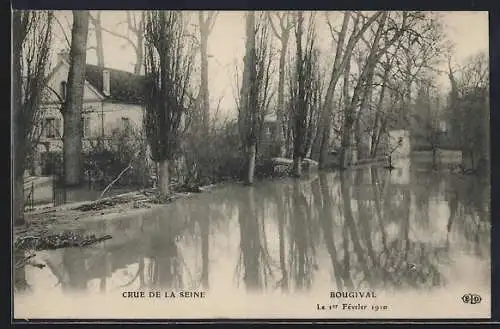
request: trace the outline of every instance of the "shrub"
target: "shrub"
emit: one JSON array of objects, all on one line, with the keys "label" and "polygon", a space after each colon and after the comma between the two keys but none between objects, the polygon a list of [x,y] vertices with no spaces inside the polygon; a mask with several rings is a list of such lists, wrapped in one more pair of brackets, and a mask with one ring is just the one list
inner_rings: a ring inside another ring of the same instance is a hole
[{"label": "shrub", "polygon": [[128,129],[114,129],[109,138],[100,138],[93,140],[88,150],[84,155],[84,168],[87,178],[97,182],[102,187],[107,185],[115,179],[125,168],[130,167],[115,184],[118,186],[139,186],[143,187],[147,185],[150,179],[153,167],[150,162],[147,152],[147,143],[141,132],[129,127]]},{"label": "shrub", "polygon": [[196,132],[191,132],[186,136],[182,151],[186,161],[186,184],[195,185],[204,185],[226,180],[240,179],[244,163],[241,154],[239,137],[236,124],[232,121],[227,121],[218,126],[213,127],[207,135],[202,136]]}]

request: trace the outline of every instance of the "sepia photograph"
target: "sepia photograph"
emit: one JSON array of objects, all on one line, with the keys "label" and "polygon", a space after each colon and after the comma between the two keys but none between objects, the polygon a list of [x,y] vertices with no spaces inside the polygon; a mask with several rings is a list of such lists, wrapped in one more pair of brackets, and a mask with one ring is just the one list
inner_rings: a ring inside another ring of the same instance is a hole
[{"label": "sepia photograph", "polygon": [[490,75],[488,11],[346,11],[12,10],[11,91],[12,318],[17,320],[56,319],[150,319],[166,321],[180,319],[485,319],[491,318]]}]

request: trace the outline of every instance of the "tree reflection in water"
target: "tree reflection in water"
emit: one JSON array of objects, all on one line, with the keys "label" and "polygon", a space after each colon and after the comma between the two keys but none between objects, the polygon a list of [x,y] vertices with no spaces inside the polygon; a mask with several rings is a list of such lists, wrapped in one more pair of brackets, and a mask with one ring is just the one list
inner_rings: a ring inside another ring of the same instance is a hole
[{"label": "tree reflection in water", "polygon": [[277,282],[276,287],[280,287],[283,293],[289,293],[289,277],[288,266],[286,260],[286,241],[287,241],[285,228],[289,222],[289,213],[287,210],[287,201],[288,199],[284,192],[283,185],[281,184],[275,184],[270,191],[271,193],[272,201],[276,206],[276,217],[278,223],[279,255],[279,266],[281,274],[281,279]]},{"label": "tree reflection in water", "polygon": [[315,260],[316,253],[314,244],[313,233],[312,235],[314,225],[311,208],[304,194],[304,190],[307,185],[298,180],[294,180],[292,190],[292,200],[290,210],[290,275],[294,283],[296,290],[309,289],[312,283],[314,270],[317,269],[316,258]]},{"label": "tree reflection in water", "polygon": [[490,183],[475,177],[462,177],[452,176],[449,180],[449,186],[448,190],[451,197],[449,201],[450,207],[450,217],[447,229],[451,232],[453,228],[463,232],[467,242],[472,245],[477,256],[482,257],[489,253],[489,243],[491,227],[490,216]]},{"label": "tree reflection in water", "polygon": [[[377,210],[377,214],[385,213],[386,217],[380,216],[380,220],[398,225],[400,234],[393,238],[390,243],[384,243],[382,252],[378,258],[379,265],[382,270],[380,278],[383,286],[391,288],[433,288],[444,284],[444,278],[438,267],[447,259],[442,257],[443,246],[433,244],[431,241],[425,242],[414,241],[410,238],[412,213],[411,208],[413,192],[416,207],[414,215],[416,220],[415,224],[423,223],[423,229],[429,229],[429,190],[425,193],[416,182],[401,184],[381,182],[378,169],[371,169],[372,176],[371,183],[374,190],[379,191],[378,186],[388,186],[383,193],[375,192],[375,205],[383,204],[385,209]],[[381,202],[380,198],[385,198],[385,202]],[[384,228],[385,224],[378,226]]]},{"label": "tree reflection in water", "polygon": [[265,237],[262,233],[264,230],[264,222],[263,213],[257,209],[255,195],[254,187],[249,187],[243,192],[246,197],[241,198],[240,205],[238,212],[238,217],[240,233],[240,256],[236,268],[236,273],[239,278],[243,272],[243,281],[248,291],[255,291],[267,288],[269,281],[273,274],[270,257],[266,247]]},{"label": "tree reflection in water", "polygon": [[312,186],[312,192],[314,196],[314,205],[319,211],[321,227],[323,234],[323,238],[330,257],[332,269],[332,274],[335,279],[336,287],[337,289],[341,290],[345,287],[349,289],[351,288],[350,272],[341,266],[337,252],[337,249],[333,237],[333,227],[332,223],[335,215],[333,211],[334,205],[338,203],[338,198],[333,196],[327,182],[327,175],[324,173],[320,173],[319,178],[313,181]]},{"label": "tree reflection in water", "polygon": [[[357,258],[357,265],[361,267],[361,271],[357,271],[351,274],[354,277],[360,277],[359,284],[354,288],[360,288],[361,282],[366,281],[370,287],[373,285],[371,268],[369,266],[367,257],[362,245],[361,244],[361,238],[357,229],[353,213],[352,207],[351,188],[350,190],[351,185],[347,180],[347,173],[343,173],[340,177],[340,185],[342,198],[345,227],[348,229],[353,247],[354,253]],[[346,259],[350,256],[346,248]]]},{"label": "tree reflection in water", "polygon": [[[389,182],[387,172],[377,169],[370,169],[368,178],[362,171],[354,173],[354,182],[347,172],[340,175],[341,209],[336,209],[337,201],[331,193],[337,183],[328,181],[329,174],[320,174],[319,183],[313,181],[312,186],[315,207],[321,210],[319,214],[325,245],[329,254],[335,282],[337,289],[347,289],[369,287],[373,288],[384,287],[392,289],[415,288],[419,289],[436,287],[445,284],[444,277],[439,266],[447,263],[446,247],[429,241],[414,241],[411,237],[411,216],[412,190],[410,184],[397,184]],[[416,205],[417,209],[422,206],[428,207],[428,199],[424,202],[422,195],[418,195]],[[387,228],[391,225],[398,227],[399,233],[389,238]],[[332,223],[334,218],[340,216],[344,222],[337,230]],[[423,213],[429,215],[427,210],[418,212],[417,221],[429,221],[429,218],[421,218]],[[342,239],[338,244],[334,235]],[[454,207],[452,201],[450,207]],[[340,235],[334,234],[339,231]]]},{"label": "tree reflection in water", "polygon": [[[196,280],[195,285],[200,286],[205,290],[209,290],[209,258],[210,246],[209,242],[210,236],[210,227],[212,223],[212,217],[213,210],[210,204],[203,204],[199,205],[194,203],[189,205],[191,206],[187,210],[188,216],[190,217],[190,221],[194,222],[198,230],[193,234],[201,240],[201,245],[199,250],[201,255],[201,272]],[[219,204],[217,202],[214,197],[213,204]]]},{"label": "tree reflection in water", "polygon": [[87,284],[89,280],[87,268],[85,262],[86,261],[85,248],[79,248],[68,248],[64,249],[63,256],[63,265],[66,270],[67,280],[63,280],[61,283],[64,290],[73,291],[85,291],[87,288]]},{"label": "tree reflection in water", "polygon": [[[180,204],[172,206],[167,218],[160,214],[157,219],[157,229],[151,235],[149,241],[150,245],[147,255],[150,261],[147,270],[147,274],[148,282],[145,284],[150,288],[175,289],[184,289],[183,270],[185,265],[180,251],[178,246],[178,242],[181,232],[175,224],[178,220],[177,214],[182,213],[178,208]],[[187,209],[182,210],[187,212]]]},{"label": "tree reflection in water", "polygon": [[25,252],[22,250],[15,250],[14,253],[14,286],[15,292],[24,292],[32,289],[31,288],[26,279],[26,265],[23,264],[23,260],[25,259]]},{"label": "tree reflection in water", "polygon": [[[218,258],[219,239],[231,242],[234,233],[239,237],[239,255],[236,266],[237,281],[243,281],[247,291],[262,291],[269,287],[286,292],[312,289],[318,264],[331,273],[332,283],[338,289],[431,289],[445,284],[443,266],[447,266],[452,252],[475,253],[476,258],[489,257],[490,210],[487,203],[488,185],[468,177],[413,171],[408,182],[395,182],[387,170],[371,168],[365,170],[336,173],[319,173],[318,177],[271,182],[244,188],[232,187],[212,195],[174,203],[152,215],[148,213],[144,231],[142,227],[125,223],[110,224],[101,231],[122,236],[94,248],[70,248],[55,252],[53,257],[45,262],[56,276],[64,290],[85,290],[90,279],[99,279],[101,291],[109,290],[109,278],[118,270],[137,263],[137,270],[111,290],[129,286],[145,288],[184,289],[201,286],[209,290],[210,277],[217,276],[222,269],[210,264],[210,251]],[[189,264],[200,264],[192,277],[182,255],[188,253],[186,242],[195,241],[194,254],[188,260]],[[24,269],[15,272],[16,291],[27,287]],[[432,217],[437,208],[449,207],[449,217],[444,220]],[[232,218],[235,213],[240,231],[230,232]],[[275,230],[277,237],[274,247],[271,232]],[[443,229],[442,236],[435,230],[440,224]],[[131,223],[142,219],[130,218]],[[212,235],[214,244],[209,244]],[[271,259],[270,250],[275,260]]]}]

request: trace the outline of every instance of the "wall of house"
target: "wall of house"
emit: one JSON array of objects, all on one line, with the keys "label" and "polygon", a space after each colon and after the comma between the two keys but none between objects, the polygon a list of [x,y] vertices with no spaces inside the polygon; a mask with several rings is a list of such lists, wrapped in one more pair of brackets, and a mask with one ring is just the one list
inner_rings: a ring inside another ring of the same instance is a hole
[{"label": "wall of house", "polygon": [[[138,105],[121,104],[111,103],[92,102],[84,104],[83,116],[86,120],[86,129],[84,129],[84,140],[83,145],[86,150],[89,146],[90,140],[94,140],[102,136],[103,132],[105,137],[109,136],[114,129],[121,127],[122,122],[122,118],[128,118],[131,126],[139,129],[142,127],[143,113],[142,107]],[[40,138],[40,145],[38,149],[40,152],[53,151],[62,151],[63,118],[58,105],[52,104],[43,105],[40,122],[43,122],[44,130]],[[47,135],[48,123],[50,119],[54,119],[55,127],[55,134],[52,138]]]},{"label": "wall of house", "polygon": [[[62,151],[63,118],[61,113],[62,103],[64,99],[63,91],[61,85],[62,82],[66,82],[69,70],[69,65],[64,61],[59,61],[55,68],[51,73],[47,83],[47,87],[44,91],[44,97],[41,107],[39,124],[38,129],[42,130],[40,137],[40,144],[37,149],[39,152],[56,151]],[[102,109],[102,97],[90,84],[86,83],[84,87],[84,100],[83,113],[89,113],[84,115],[91,116],[90,124],[92,125],[98,112]],[[48,122],[53,122],[55,127],[51,128],[47,127]],[[54,134],[48,135],[48,129],[51,129]]]},{"label": "wall of house", "polygon": [[[102,136],[103,132],[105,136],[109,136],[112,130],[120,126],[122,118],[128,118],[132,126],[138,127],[142,126],[143,113],[141,105],[121,104],[117,103],[103,102],[103,96],[88,83],[86,83],[84,89],[84,102],[83,115],[85,119],[84,140],[84,147],[89,145],[85,140],[92,139]],[[47,130],[41,134],[39,152],[52,151],[62,151],[62,142],[63,118],[60,110],[62,105],[63,93],[61,83],[66,81],[68,76],[69,66],[66,62],[60,61],[56,66],[49,79],[47,88],[44,93],[44,101],[41,107],[41,117],[39,129],[44,129],[49,121],[46,120],[54,119],[55,129],[56,132],[53,137],[47,136]]]},{"label": "wall of house", "polygon": [[[41,145],[38,149],[42,151],[62,151],[63,123],[63,117],[61,113],[59,104],[43,104],[41,110],[41,116],[39,129],[43,129],[39,141]],[[97,134],[100,118],[100,110],[102,107],[102,103],[97,101],[85,103],[83,107],[83,116],[91,119],[88,121],[90,124],[90,132],[94,135]],[[52,130],[56,134],[48,135],[50,121],[54,124]],[[83,137],[87,138],[93,136],[89,135]]]},{"label": "wall of house", "polygon": [[109,132],[116,128],[121,127],[122,122],[122,118],[128,118],[130,123],[132,127],[138,129],[142,128],[143,118],[143,106],[134,104],[126,104],[118,103],[104,102],[103,105],[104,119],[104,123],[105,131]]}]

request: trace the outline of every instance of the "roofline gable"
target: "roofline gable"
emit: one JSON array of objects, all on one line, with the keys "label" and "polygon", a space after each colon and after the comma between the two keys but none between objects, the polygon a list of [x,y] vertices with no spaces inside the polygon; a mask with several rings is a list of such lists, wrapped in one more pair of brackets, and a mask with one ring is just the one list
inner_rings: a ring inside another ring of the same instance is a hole
[{"label": "roofline gable", "polygon": [[[49,74],[47,78],[47,82],[49,82],[53,77],[57,71],[59,69],[64,65],[68,67],[69,69],[70,64],[65,59],[61,58],[60,58],[59,62]],[[88,81],[85,78],[84,85],[87,87],[98,97],[101,101],[106,99],[106,97],[96,88]]]}]

